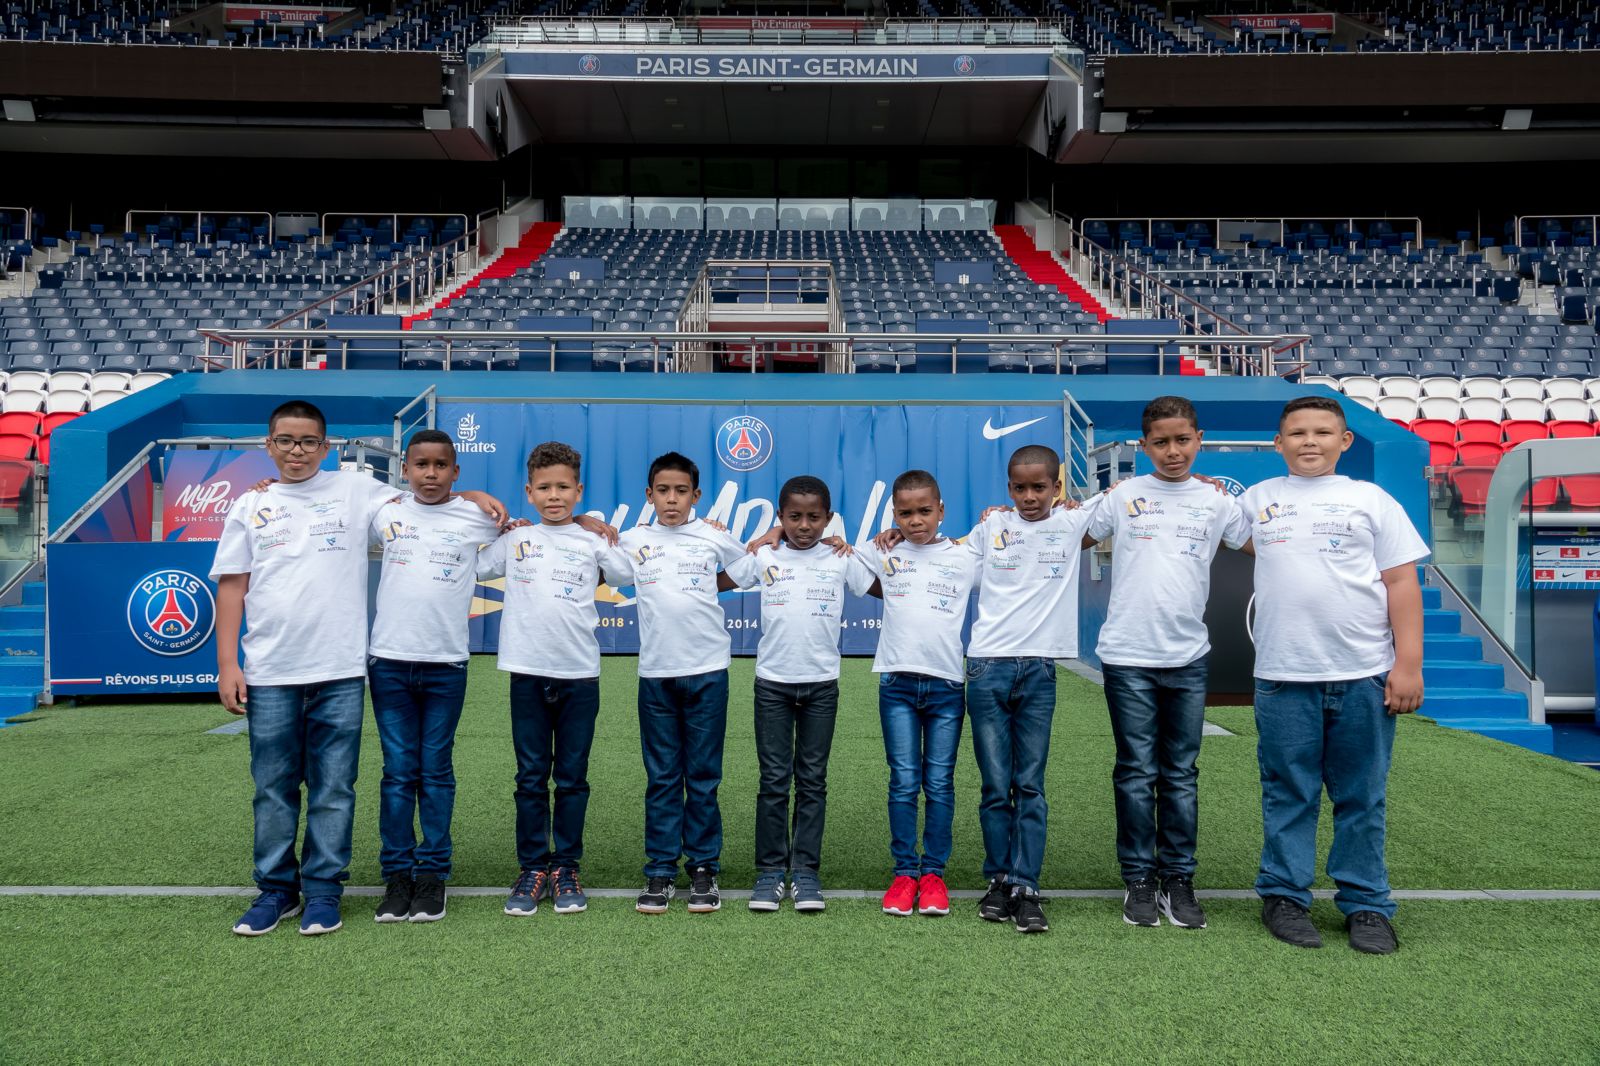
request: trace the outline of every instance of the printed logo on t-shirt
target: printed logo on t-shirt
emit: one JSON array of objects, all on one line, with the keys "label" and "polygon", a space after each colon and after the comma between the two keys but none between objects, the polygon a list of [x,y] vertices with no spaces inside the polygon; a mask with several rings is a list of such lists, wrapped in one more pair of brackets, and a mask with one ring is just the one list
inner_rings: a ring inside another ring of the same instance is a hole
[{"label": "printed logo on t-shirt", "polygon": [[520,541],[516,544],[513,561],[520,562],[532,559],[540,559],[544,558],[543,546],[537,543],[526,541]]},{"label": "printed logo on t-shirt", "polygon": [[1165,513],[1163,503],[1159,500],[1149,500],[1143,497],[1139,497],[1127,502],[1126,507],[1126,512],[1129,518],[1137,518],[1149,515],[1160,515]]},{"label": "printed logo on t-shirt", "polygon": [[1004,552],[1009,548],[1024,543],[1025,537],[1021,531],[1001,530],[992,539],[993,547],[996,552]]},{"label": "printed logo on t-shirt", "polygon": [[882,560],[881,567],[882,573],[889,578],[915,573],[917,569],[914,561],[890,555]]},{"label": "printed logo on t-shirt", "polygon": [[381,535],[384,544],[391,544],[397,541],[412,541],[420,539],[420,535],[416,526],[397,521],[392,521],[383,527]]},{"label": "printed logo on t-shirt", "polygon": [[272,525],[290,518],[291,512],[287,506],[280,505],[273,507],[263,507],[254,512],[251,519],[252,528],[259,530],[265,529]]},{"label": "printed logo on t-shirt", "polygon": [[1298,513],[1296,505],[1292,503],[1288,504],[1280,504],[1275,501],[1270,503],[1257,514],[1257,523],[1265,525],[1280,519],[1296,517]]}]

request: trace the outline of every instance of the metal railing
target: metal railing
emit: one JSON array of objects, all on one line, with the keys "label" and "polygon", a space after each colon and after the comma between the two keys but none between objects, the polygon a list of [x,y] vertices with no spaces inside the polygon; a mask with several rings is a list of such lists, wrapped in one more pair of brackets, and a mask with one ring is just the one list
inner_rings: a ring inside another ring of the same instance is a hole
[{"label": "metal railing", "polygon": [[[1526,226],[1531,222],[1534,226],[1534,245],[1543,247],[1542,234],[1537,230],[1538,224],[1546,220],[1569,221],[1588,220],[1589,230],[1586,236],[1592,245],[1600,228],[1600,215],[1592,214],[1520,214],[1514,218],[1514,242],[1519,246],[1523,246],[1523,237]],[[1581,236],[1568,230],[1569,237]]]},{"label": "metal railing", "polygon": [[[1273,218],[1224,218],[1090,217],[1078,220],[1078,231],[1086,231],[1095,223],[1104,224],[1113,246],[1121,241],[1118,228],[1122,223],[1135,223],[1142,227],[1142,239],[1148,247],[1156,239],[1155,227],[1158,223],[1173,226],[1170,235],[1175,242],[1186,240],[1185,231],[1192,223],[1210,226],[1211,247],[1243,243],[1242,235],[1250,235],[1252,240],[1273,239],[1280,243],[1299,226],[1314,224],[1335,228],[1315,237],[1327,236],[1330,246],[1347,242],[1356,238],[1342,237],[1335,230],[1341,225],[1349,231],[1358,223],[1405,223],[1411,225],[1409,230],[1398,230],[1407,249],[1421,244],[1422,220],[1418,217],[1361,216],[1335,217],[1302,215]],[[1295,250],[1304,252],[1306,242],[1298,242]],[[1307,239],[1315,245],[1313,236],[1308,233]]]},{"label": "metal railing", "polygon": [[[437,395],[436,386],[430,385],[414,399],[396,412],[393,421],[393,435],[394,447],[403,454],[405,437],[413,430],[421,428],[433,429],[436,425]],[[408,422],[406,419],[407,414],[419,406],[422,410]]]},{"label": "metal railing", "polygon": [[[391,222],[391,241],[398,244],[401,239],[400,219],[414,220],[419,218],[436,219],[460,218],[463,224],[463,232],[474,231],[474,226],[470,215],[460,212],[426,212],[408,213],[344,211],[327,211],[322,213],[319,220],[323,243],[331,242],[333,236],[328,227],[328,219],[368,218],[377,219],[388,218]],[[428,242],[433,243],[432,235],[418,234],[427,238]]]},{"label": "metal railing", "polygon": [[134,220],[136,216],[154,216],[158,217],[175,216],[186,219],[193,215],[195,222],[195,242],[201,244],[210,244],[203,231],[205,217],[210,216],[217,219],[225,219],[229,217],[263,218],[267,220],[268,232],[266,238],[266,243],[271,243],[275,237],[275,216],[273,212],[265,211],[236,211],[140,209],[126,211],[124,232],[139,232],[134,229]]},{"label": "metal railing", "polygon": [[674,17],[598,18],[522,16],[491,20],[488,33],[468,51],[496,52],[502,45],[555,44],[633,45],[644,44],[697,45],[811,45],[846,46],[953,45],[1039,47],[1069,43],[1066,20],[1025,17],[1016,19],[944,18],[920,20],[847,17]]},{"label": "metal railing", "polygon": [[[21,239],[25,242],[31,243],[32,235],[32,209],[18,206],[10,206],[0,205],[0,211],[12,214],[20,214],[23,226],[23,235]],[[14,239],[7,235],[4,239],[9,241]]]}]

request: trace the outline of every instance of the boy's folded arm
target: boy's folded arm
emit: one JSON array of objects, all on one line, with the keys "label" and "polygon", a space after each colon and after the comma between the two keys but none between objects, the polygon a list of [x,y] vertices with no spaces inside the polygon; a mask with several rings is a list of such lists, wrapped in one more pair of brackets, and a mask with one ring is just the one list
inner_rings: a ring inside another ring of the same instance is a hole
[{"label": "boy's folded arm", "polygon": [[1382,571],[1381,577],[1387,592],[1389,621],[1393,634],[1395,650],[1395,662],[1385,686],[1385,705],[1391,714],[1404,714],[1414,712],[1423,702],[1424,689],[1422,673],[1423,639],[1423,614],[1421,593],[1414,560]]},{"label": "boy's folded arm", "polygon": [[601,537],[610,545],[617,545],[620,535],[618,530],[609,524],[586,513],[578,513],[573,516],[573,523],[581,529]]},{"label": "boy's folded arm", "polygon": [[245,598],[249,585],[249,573],[217,575],[217,585],[215,638],[218,658],[218,690],[222,705],[230,714],[241,715],[247,711],[247,688],[243,673],[238,661],[239,641]]},{"label": "boy's folded arm", "polygon": [[737,582],[724,570],[717,573],[717,591],[722,592],[739,590],[742,586]]},{"label": "boy's folded arm", "polygon": [[508,513],[504,505],[498,498],[479,490],[464,490],[455,494],[461,498],[476,505],[498,524],[503,526],[507,519]]}]

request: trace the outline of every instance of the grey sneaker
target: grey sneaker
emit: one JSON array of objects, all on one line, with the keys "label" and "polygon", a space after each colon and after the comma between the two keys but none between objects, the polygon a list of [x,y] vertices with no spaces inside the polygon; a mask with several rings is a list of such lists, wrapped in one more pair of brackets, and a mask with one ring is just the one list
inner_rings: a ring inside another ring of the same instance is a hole
[{"label": "grey sneaker", "polygon": [[1174,876],[1164,879],[1157,896],[1158,907],[1173,925],[1182,928],[1204,929],[1206,925],[1206,915],[1195,894],[1192,880],[1185,876]]},{"label": "grey sneaker", "polygon": [[785,877],[783,871],[765,871],[760,873],[753,887],[748,906],[751,911],[764,912],[773,912],[778,911],[785,894]]},{"label": "grey sneaker", "polygon": [[825,910],[826,904],[819,877],[815,872],[806,870],[794,872],[791,883],[791,895],[795,912],[819,912]]}]

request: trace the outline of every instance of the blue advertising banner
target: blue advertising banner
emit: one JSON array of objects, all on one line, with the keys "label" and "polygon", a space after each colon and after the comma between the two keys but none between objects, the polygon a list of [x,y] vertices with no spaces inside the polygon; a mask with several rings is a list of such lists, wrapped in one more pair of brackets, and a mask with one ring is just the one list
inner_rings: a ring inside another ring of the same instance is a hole
[{"label": "blue advertising banner", "polygon": [[202,540],[159,543],[61,543],[48,546],[49,667],[51,688],[57,696],[157,692],[206,692],[216,690],[215,587],[207,578],[216,545]]},{"label": "blue advertising banner", "polygon": [[[699,464],[702,494],[697,513],[720,522],[739,540],[751,540],[775,524],[779,490],[786,479],[805,473],[821,478],[831,489],[836,520],[831,530],[854,544],[892,525],[890,488],[895,477],[910,467],[930,470],[939,481],[946,508],[943,530],[953,537],[965,536],[987,505],[1007,503],[1005,469],[1010,453],[1024,444],[1043,444],[1061,451],[1063,432],[1060,401],[1007,405],[793,405],[443,402],[437,408],[437,425],[457,439],[462,488],[483,489],[505,500],[514,515],[537,516],[525,499],[526,458],[533,445],[550,440],[564,441],[583,454],[584,509],[622,530],[652,520],[643,492],[652,458],[675,449]],[[607,653],[636,653],[638,641],[631,589],[600,588],[600,647]],[[755,594],[727,593],[722,599],[735,654],[753,654],[759,639],[759,600]],[[841,645],[847,654],[869,654],[876,650],[879,602],[850,597]],[[479,587],[472,626],[473,651],[496,651],[502,581]]]},{"label": "blue advertising banner", "polygon": [[782,51],[766,48],[734,53],[695,51],[598,51],[506,52],[505,73],[508,78],[542,78],[616,80],[736,81],[836,83],[874,81],[1043,80],[1049,76],[1050,51],[964,52],[960,51],[912,53],[905,51]]}]

